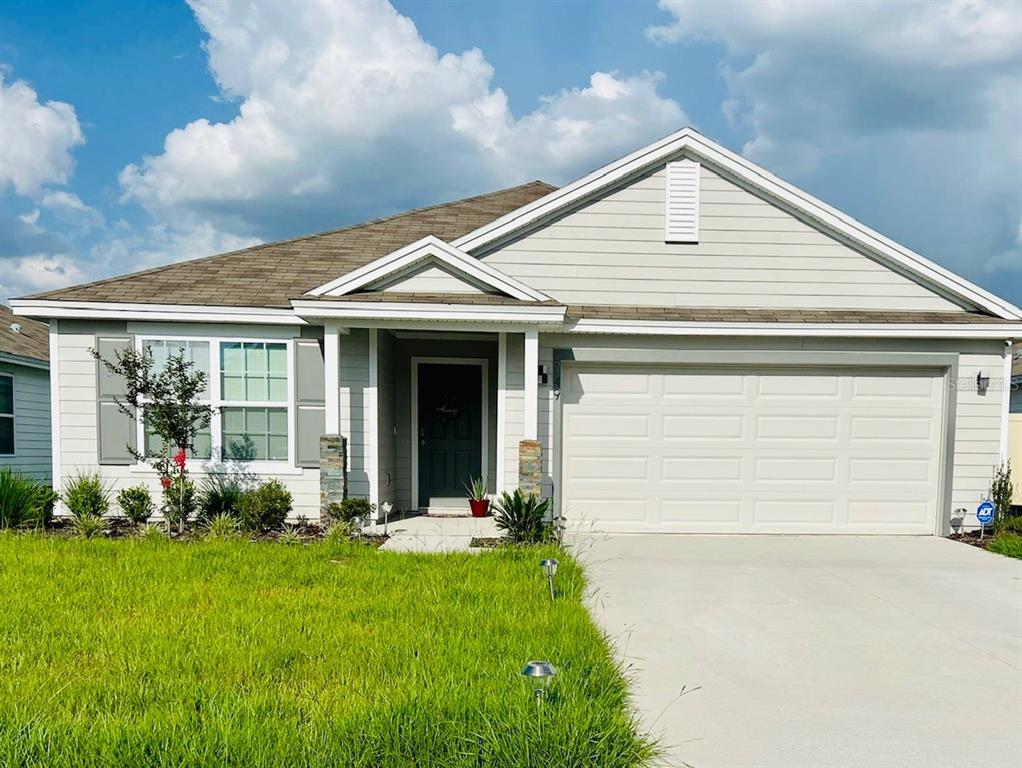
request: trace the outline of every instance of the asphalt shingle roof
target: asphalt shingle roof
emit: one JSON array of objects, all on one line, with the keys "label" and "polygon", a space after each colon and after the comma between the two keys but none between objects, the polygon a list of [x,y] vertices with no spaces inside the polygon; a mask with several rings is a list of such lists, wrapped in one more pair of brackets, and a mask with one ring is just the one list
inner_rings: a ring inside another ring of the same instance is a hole
[{"label": "asphalt shingle roof", "polygon": [[290,307],[289,300],[430,234],[449,242],[553,191],[554,187],[538,180],[516,187],[440,205],[418,209],[342,229],[259,246],[72,287],[33,295],[32,299],[229,306]]},{"label": "asphalt shingle roof", "polygon": [[[27,318],[14,316],[10,308],[0,304],[0,353],[4,353],[41,360],[48,361],[49,353],[49,327],[44,323]],[[20,332],[12,331],[12,324],[19,324]]]}]

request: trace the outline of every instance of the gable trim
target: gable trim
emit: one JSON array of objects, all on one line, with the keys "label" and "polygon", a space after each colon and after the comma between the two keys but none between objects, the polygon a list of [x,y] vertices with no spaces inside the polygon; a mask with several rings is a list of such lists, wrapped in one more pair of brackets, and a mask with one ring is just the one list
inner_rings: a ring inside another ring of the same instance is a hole
[{"label": "gable trim", "polygon": [[785,203],[829,230],[845,238],[891,265],[899,267],[909,276],[941,289],[953,297],[1005,319],[1022,319],[1022,310],[947,269],[882,235],[843,213],[689,128],[685,128],[607,165],[572,183],[452,241],[453,246],[465,252],[472,253],[527,227],[654,165],[679,152],[685,151],[736,176],[757,191]]},{"label": "gable trim", "polygon": [[429,235],[308,292],[308,296],[340,296],[400,274],[420,262],[432,259],[502,293],[522,301],[551,301],[549,297],[512,277],[432,235]]}]

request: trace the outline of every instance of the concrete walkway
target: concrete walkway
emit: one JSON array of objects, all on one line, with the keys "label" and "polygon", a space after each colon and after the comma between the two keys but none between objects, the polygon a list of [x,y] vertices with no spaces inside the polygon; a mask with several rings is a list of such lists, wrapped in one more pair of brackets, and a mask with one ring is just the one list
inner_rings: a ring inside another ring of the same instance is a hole
[{"label": "concrete walkway", "polygon": [[[436,552],[469,551],[471,538],[476,537],[488,538],[499,536],[492,517],[483,518],[461,517],[434,517],[419,515],[388,523],[387,532],[391,537],[382,545],[381,550],[394,551]],[[384,533],[384,526],[382,522],[365,529],[369,533]]]},{"label": "concrete walkway", "polygon": [[591,574],[591,610],[617,644],[634,682],[635,703],[647,728],[662,736],[672,765],[706,768],[1019,768],[1022,764],[1022,563],[943,539],[907,537],[715,537],[659,535],[580,538],[574,546]]}]

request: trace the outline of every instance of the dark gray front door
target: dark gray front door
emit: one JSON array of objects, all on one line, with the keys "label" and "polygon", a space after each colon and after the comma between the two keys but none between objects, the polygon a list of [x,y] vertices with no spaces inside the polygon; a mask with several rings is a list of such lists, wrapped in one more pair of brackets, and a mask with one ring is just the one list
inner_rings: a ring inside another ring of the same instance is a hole
[{"label": "dark gray front door", "polygon": [[418,370],[419,434],[419,478],[418,501],[420,507],[428,506],[431,498],[467,496],[464,486],[470,478],[481,476],[482,434],[481,367],[474,365],[420,364]]}]

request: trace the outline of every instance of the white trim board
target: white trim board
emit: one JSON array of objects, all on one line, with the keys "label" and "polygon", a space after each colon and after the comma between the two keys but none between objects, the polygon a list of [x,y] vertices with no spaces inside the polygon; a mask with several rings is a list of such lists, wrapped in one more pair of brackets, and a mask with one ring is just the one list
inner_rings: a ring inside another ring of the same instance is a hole
[{"label": "white trim board", "polygon": [[419,377],[418,369],[420,364],[453,365],[480,365],[482,382],[481,391],[482,406],[481,417],[481,469],[483,481],[488,483],[489,459],[489,411],[488,388],[489,361],[484,358],[470,358],[413,356],[410,360],[410,387],[411,415],[410,423],[411,475],[410,508],[415,510],[419,509],[419,461],[418,457],[419,425],[418,413],[419,409],[418,385]]},{"label": "white trim board", "polygon": [[114,319],[206,323],[242,323],[308,325],[293,310],[249,307],[184,305],[20,299],[11,300],[12,312],[18,316],[52,318]]},{"label": "white trim board", "polygon": [[457,272],[507,295],[522,301],[547,301],[549,297],[518,280],[452,246],[433,235],[425,237],[310,291],[305,295],[318,296],[341,296],[393,276],[397,276],[417,264],[433,260],[449,267]]},{"label": "white trim board", "polygon": [[923,281],[939,288],[967,303],[1007,319],[1022,319],[1022,310],[965,279],[886,237],[688,127],[609,164],[570,184],[511,212],[453,241],[452,245],[464,252],[475,253],[499,240],[516,233],[595,194],[682,152],[736,177],[760,192],[792,207],[832,232],[844,237],[871,253]]},{"label": "white trim board", "polygon": [[492,305],[482,304],[440,304],[409,302],[365,302],[342,300],[334,302],[321,300],[294,300],[293,305],[296,313],[304,317],[361,320],[393,320],[491,322],[540,324],[551,323],[560,324],[563,320],[567,307],[559,305],[513,304]]},{"label": "white trim board", "polygon": [[826,323],[686,322],[676,321],[639,320],[582,319],[566,325],[562,332],[585,334],[709,336],[801,336],[826,337],[1006,339],[1022,338],[1022,324],[966,324]]}]

